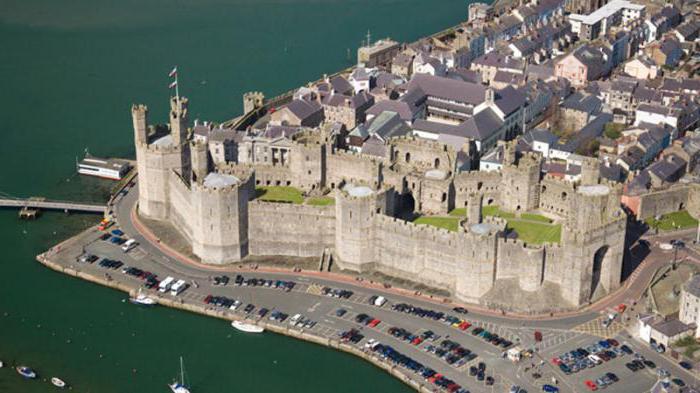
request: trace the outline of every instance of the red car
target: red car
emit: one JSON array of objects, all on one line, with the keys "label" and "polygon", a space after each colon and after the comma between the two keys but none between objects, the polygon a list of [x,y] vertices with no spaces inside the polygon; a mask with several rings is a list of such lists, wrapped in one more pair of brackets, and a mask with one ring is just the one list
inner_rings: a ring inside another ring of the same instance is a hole
[{"label": "red car", "polygon": [[590,391],[595,391],[598,389],[596,384],[590,380],[587,380],[583,382]]},{"label": "red car", "polygon": [[562,364],[562,360],[560,358],[556,357],[551,359],[551,363],[558,366],[561,364]]},{"label": "red car", "polygon": [[213,296],[212,295],[208,295],[204,300],[205,305],[206,304],[209,304],[211,301]]},{"label": "red car", "polygon": [[373,319],[368,325],[370,327],[375,327],[380,324],[381,321],[377,319]]},{"label": "red car", "polygon": [[472,325],[469,322],[465,321],[464,321],[457,327],[462,330],[466,330]]},{"label": "red car", "polygon": [[418,345],[422,343],[423,342],[423,338],[421,337],[415,337],[411,342],[411,344],[416,345]]}]

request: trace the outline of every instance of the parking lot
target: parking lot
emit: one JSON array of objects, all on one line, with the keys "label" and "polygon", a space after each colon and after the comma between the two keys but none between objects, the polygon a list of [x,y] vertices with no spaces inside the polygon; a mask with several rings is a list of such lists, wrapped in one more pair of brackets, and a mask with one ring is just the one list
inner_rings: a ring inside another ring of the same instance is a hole
[{"label": "parking lot", "polygon": [[[647,392],[658,379],[655,371],[648,368],[634,372],[624,366],[633,356],[624,355],[593,367],[586,367],[568,375],[551,362],[552,358],[581,347],[585,348],[600,341],[603,331],[582,329],[580,323],[575,330],[546,323],[539,327],[517,321],[505,322],[499,319],[459,313],[450,308],[384,294],[387,300],[381,308],[369,302],[381,294],[366,288],[331,282],[293,274],[276,274],[251,271],[227,273],[231,280],[225,285],[215,285],[214,277],[223,274],[200,271],[180,264],[163,255],[154,255],[139,246],[125,254],[118,245],[106,240],[98,240],[99,233],[94,231],[83,235],[81,246],[61,251],[58,258],[62,263],[99,276],[106,275],[137,287],[147,282],[144,278],[122,273],[127,265],[152,274],[161,280],[168,276],[185,280],[189,287],[177,297],[183,302],[204,305],[207,296],[222,296],[242,302],[236,310],[208,303],[206,307],[252,319],[267,318],[275,311],[291,316],[298,313],[314,325],[299,328],[319,336],[338,340],[343,332],[354,328],[365,337],[356,345],[362,349],[370,339],[387,346],[431,369],[472,392],[507,392],[513,384],[530,392],[541,391],[544,384],[556,384],[562,391],[581,392],[588,391],[585,380],[594,382],[609,372],[620,379],[606,387],[606,392]],[[236,285],[235,278],[238,273],[247,279],[294,281],[294,286],[289,291],[270,285]],[[516,364],[504,357],[504,350],[515,347],[536,350]],[[443,314],[441,319],[403,311],[396,304],[404,304]],[[429,331],[440,337],[434,340],[424,339],[417,343],[395,333],[398,328],[413,336],[420,336]],[[639,344],[624,336],[623,332],[613,325],[616,340],[627,343],[637,353]],[[105,258],[123,263],[118,269],[110,269],[99,264]],[[94,263],[79,262],[76,257],[83,254],[93,254],[100,260]],[[372,326],[356,320],[359,314],[365,314],[378,322]],[[434,386],[434,381],[419,374],[413,375],[423,383]],[[484,368],[483,378],[470,372],[481,363]],[[658,355],[652,352],[643,355],[657,362]],[[482,329],[489,332],[489,338],[474,333]],[[534,332],[540,332],[542,340],[535,343]],[[268,309],[265,316],[257,314],[262,307]],[[247,304],[254,304],[254,310],[244,311]],[[148,292],[154,296],[173,296],[156,292]],[[336,311],[341,308],[347,311],[339,316]],[[667,368],[674,374],[676,368],[671,365]]]}]

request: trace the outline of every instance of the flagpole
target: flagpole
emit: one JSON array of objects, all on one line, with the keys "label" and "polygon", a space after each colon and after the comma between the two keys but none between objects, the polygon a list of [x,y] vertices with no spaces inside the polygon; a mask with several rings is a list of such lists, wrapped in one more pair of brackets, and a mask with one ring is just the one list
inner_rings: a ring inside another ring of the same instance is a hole
[{"label": "flagpole", "polygon": [[179,87],[178,78],[178,74],[176,71],[175,77],[175,81],[176,95],[178,103],[179,103],[180,100],[179,95]]}]

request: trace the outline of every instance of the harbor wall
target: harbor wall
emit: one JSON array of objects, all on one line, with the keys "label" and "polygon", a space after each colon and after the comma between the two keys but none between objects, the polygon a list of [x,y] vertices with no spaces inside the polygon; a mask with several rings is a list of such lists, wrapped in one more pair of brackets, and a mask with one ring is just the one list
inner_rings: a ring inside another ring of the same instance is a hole
[{"label": "harbor wall", "polygon": [[[396,378],[417,391],[423,393],[433,392],[430,386],[414,379],[400,367],[385,362],[378,356],[367,350],[360,349],[336,340],[315,335],[306,331],[290,327],[286,324],[279,326],[263,320],[254,320],[240,317],[224,310],[217,310],[208,308],[202,305],[187,303],[182,298],[164,297],[156,292],[154,295],[160,305],[228,321],[237,320],[260,326],[271,332],[302,340],[345,352],[365,360]],[[138,288],[127,284],[86,273],[73,268],[64,266],[51,260],[45,252],[36,256],[36,260],[46,267],[58,272],[127,293],[131,296],[135,296]],[[69,241],[76,239],[72,237]]]}]

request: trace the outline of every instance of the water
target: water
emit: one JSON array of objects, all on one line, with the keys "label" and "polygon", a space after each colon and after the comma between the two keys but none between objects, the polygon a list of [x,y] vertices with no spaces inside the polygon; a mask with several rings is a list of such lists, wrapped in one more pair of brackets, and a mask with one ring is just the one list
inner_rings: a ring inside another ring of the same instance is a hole
[{"label": "water", "polygon": [[[19,196],[37,195],[80,200],[106,200],[110,183],[75,176],[74,160],[87,149],[95,155],[133,157],[130,105],[135,101],[149,104],[152,122],[164,122],[169,91],[167,74],[175,63],[180,69],[181,93],[190,97],[193,118],[222,121],[241,113],[241,93],[260,89],[270,97],[305,82],[350,65],[347,48],[352,56],[369,28],[375,38],[390,36],[405,42],[452,25],[466,17],[467,2],[460,0],[423,1],[413,0],[71,0],[0,0],[0,168],[0,191]],[[221,321],[163,308],[141,310],[122,303],[123,295],[112,290],[55,273],[34,262],[34,255],[96,221],[96,216],[46,213],[36,222],[19,222],[14,211],[0,211],[0,361],[31,364],[43,377],[62,376],[80,392],[163,392],[178,370],[178,355],[186,357],[186,368],[197,393],[271,391],[302,392],[407,392],[407,387],[372,366],[349,355],[277,335],[242,336]],[[0,370],[0,392],[54,392],[46,381],[23,381],[8,367]]]}]

